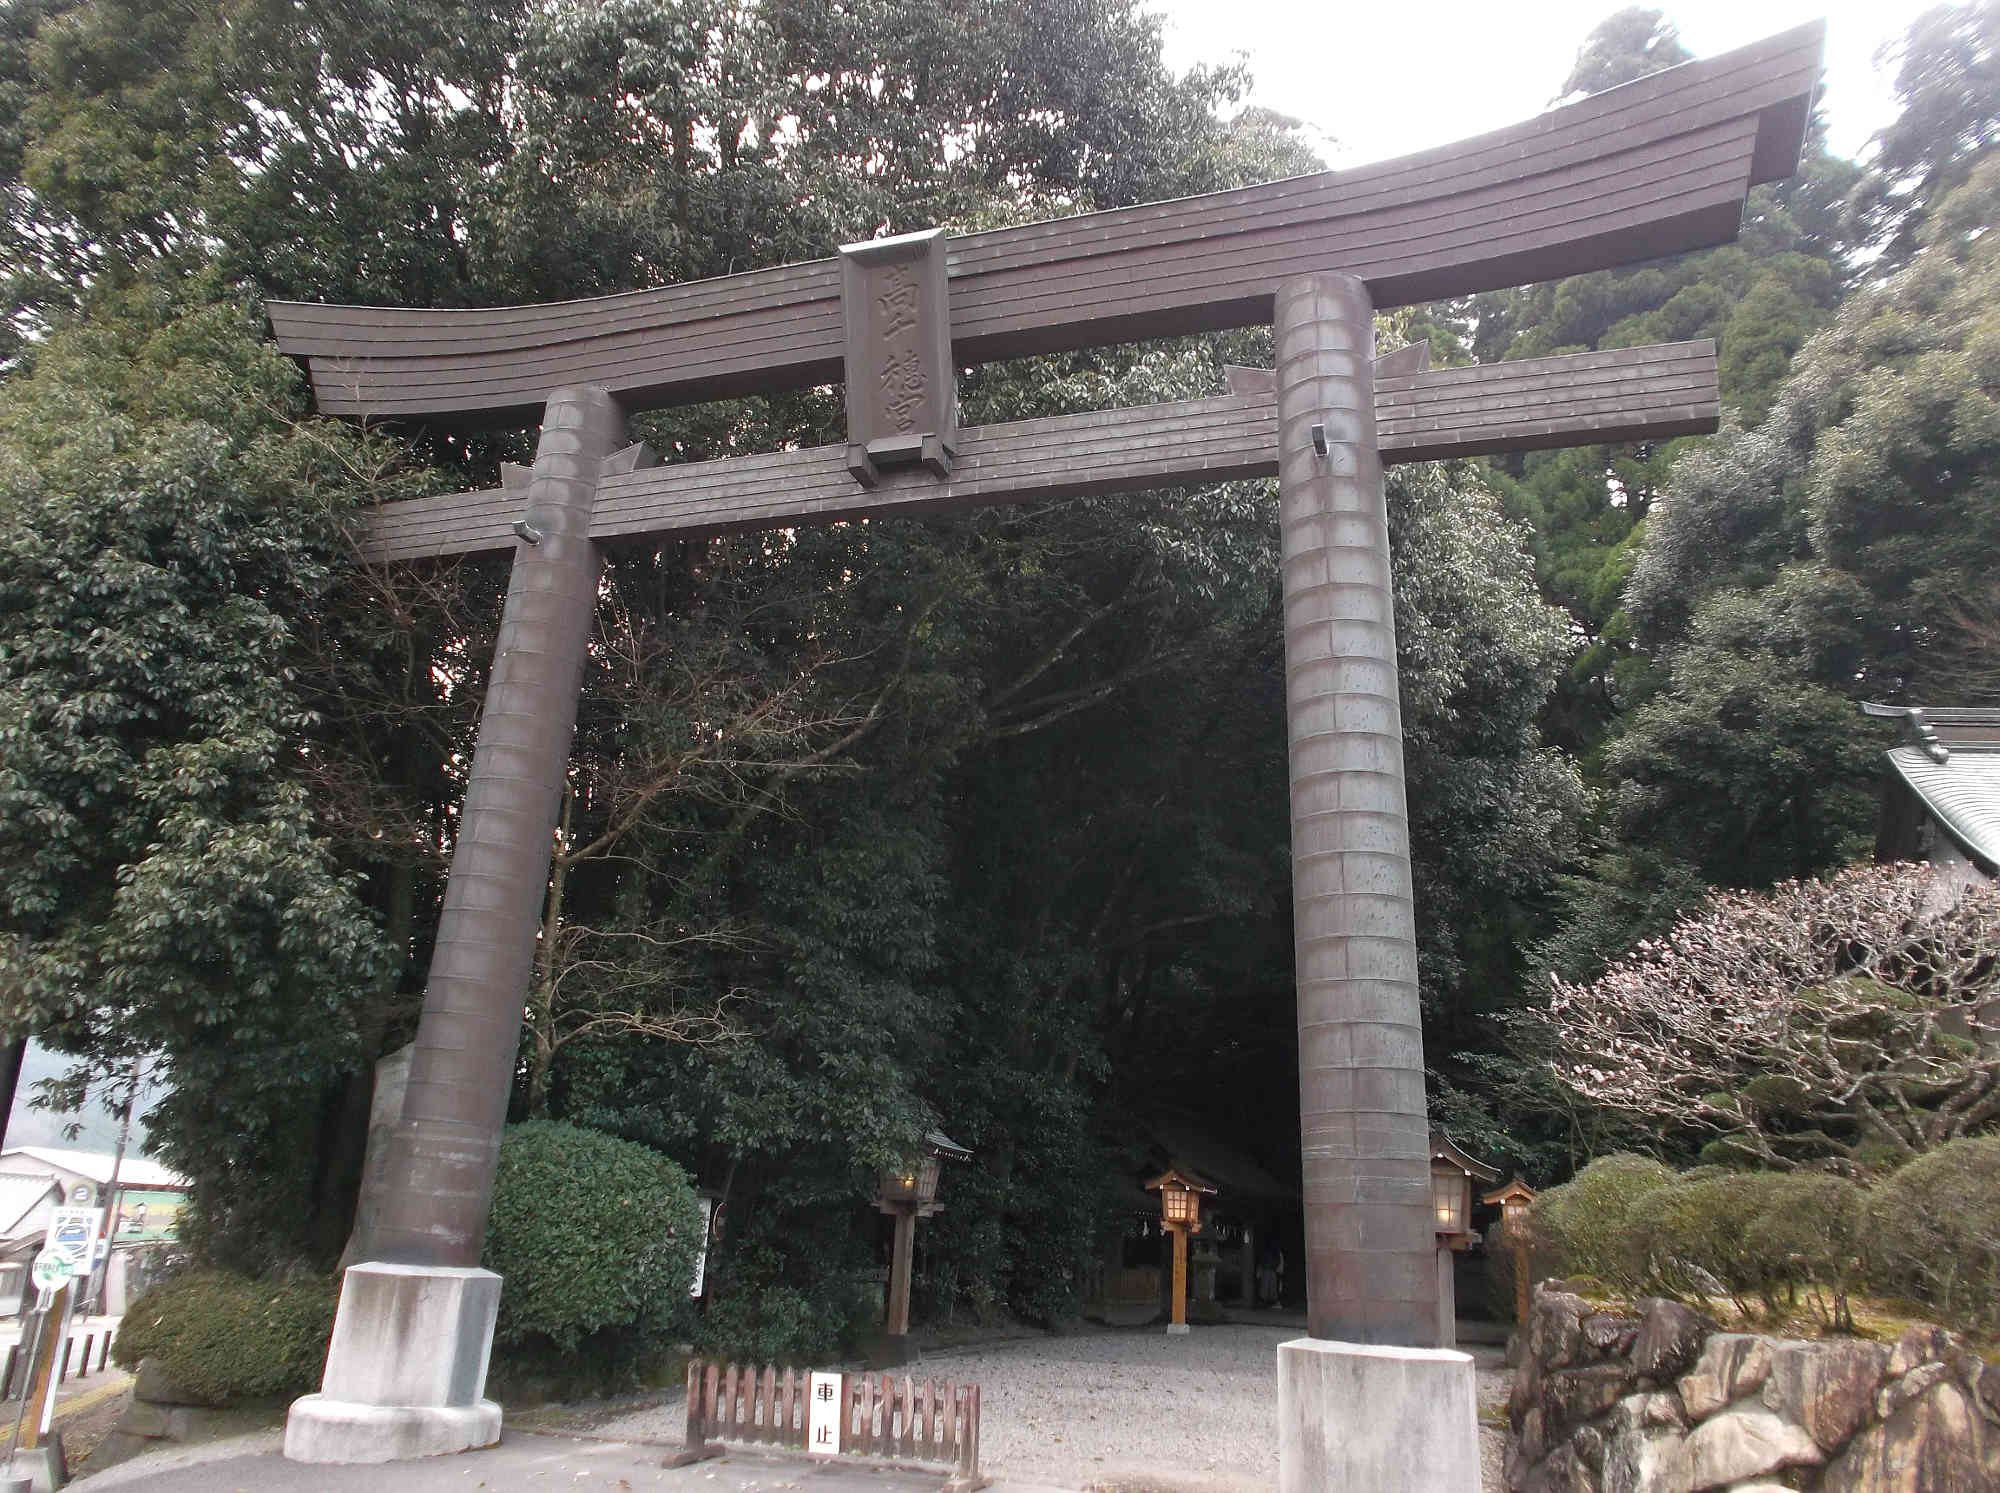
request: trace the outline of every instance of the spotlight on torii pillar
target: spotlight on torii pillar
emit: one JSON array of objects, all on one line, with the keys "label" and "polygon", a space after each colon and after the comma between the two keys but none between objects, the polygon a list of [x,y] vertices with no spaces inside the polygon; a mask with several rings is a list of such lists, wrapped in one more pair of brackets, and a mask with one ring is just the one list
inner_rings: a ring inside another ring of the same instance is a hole
[{"label": "spotlight on torii pillar", "polygon": [[1146,1189],[1160,1192],[1163,1228],[1173,1239],[1171,1318],[1166,1330],[1170,1334],[1184,1334],[1189,1331],[1186,1314],[1188,1237],[1201,1231],[1200,1200],[1203,1195],[1214,1195],[1218,1189],[1189,1172],[1171,1166],[1166,1172],[1146,1183]]},{"label": "spotlight on torii pillar", "polygon": [[973,1153],[937,1130],[927,1133],[918,1158],[908,1165],[885,1169],[880,1175],[875,1207],[894,1218],[893,1252],[884,1336],[869,1352],[870,1367],[886,1367],[910,1363],[916,1356],[909,1342],[909,1309],[915,1220],[940,1212],[943,1204],[936,1202],[941,1160],[968,1161]]}]

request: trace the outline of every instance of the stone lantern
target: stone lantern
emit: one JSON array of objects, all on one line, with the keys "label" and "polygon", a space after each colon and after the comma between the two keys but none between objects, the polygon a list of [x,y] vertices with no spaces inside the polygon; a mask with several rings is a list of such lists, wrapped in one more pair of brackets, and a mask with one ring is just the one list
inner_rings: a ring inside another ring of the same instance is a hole
[{"label": "stone lantern", "polygon": [[973,1153],[937,1130],[926,1135],[919,1155],[908,1165],[885,1169],[879,1176],[875,1207],[894,1219],[892,1260],[884,1336],[869,1355],[872,1366],[883,1367],[911,1363],[916,1356],[909,1343],[909,1311],[915,1220],[942,1211],[937,1198],[942,1160],[968,1161]]}]

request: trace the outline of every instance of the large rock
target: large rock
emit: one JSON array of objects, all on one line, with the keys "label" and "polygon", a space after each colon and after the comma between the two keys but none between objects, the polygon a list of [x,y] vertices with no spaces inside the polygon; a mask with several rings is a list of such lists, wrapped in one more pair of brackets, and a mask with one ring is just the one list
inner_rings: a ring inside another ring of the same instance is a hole
[{"label": "large rock", "polygon": [[1600,1483],[1572,1446],[1565,1445],[1534,1468],[1518,1485],[1518,1493],[1601,1493]]},{"label": "large rock", "polygon": [[1760,1407],[1739,1407],[1718,1413],[1697,1426],[1683,1444],[1680,1457],[1686,1480],[1678,1485],[1689,1493],[1701,1493],[1792,1467],[1813,1467],[1825,1462],[1825,1455],[1805,1430]]},{"label": "large rock", "polygon": [[1583,1320],[1591,1314],[1591,1308],[1581,1297],[1564,1292],[1544,1289],[1536,1294],[1530,1331],[1529,1356],[1542,1372],[1569,1367],[1584,1360],[1586,1347],[1582,1331]]},{"label": "large rock", "polygon": [[1890,1376],[1899,1377],[1926,1363],[1945,1359],[1958,1345],[1952,1334],[1938,1326],[1913,1326],[1905,1331],[1894,1349],[1887,1371]]},{"label": "large rock", "polygon": [[1662,1385],[1676,1380],[1693,1366],[1707,1337],[1717,1330],[1715,1323],[1679,1303],[1663,1298],[1647,1298],[1637,1303],[1644,1317],[1631,1354],[1637,1373]]},{"label": "large rock", "polygon": [[1586,1424],[1574,1431],[1567,1442],[1568,1447],[1591,1473],[1601,1475],[1604,1463],[1605,1447],[1605,1434],[1595,1425]]},{"label": "large rock", "polygon": [[1906,1405],[1922,1397],[1935,1386],[1951,1378],[1951,1368],[1946,1362],[1936,1360],[1918,1364],[1902,1377],[1891,1380],[1882,1387],[1874,1402],[1875,1415],[1878,1420],[1887,1421]]},{"label": "large rock", "polygon": [[2000,1363],[1983,1366],[1976,1383],[1976,1403],[1981,1412],[1990,1421],[2000,1424]]},{"label": "large rock", "polygon": [[1763,1405],[1805,1429],[1825,1452],[1837,1451],[1868,1419],[1891,1354],[1882,1344],[1847,1340],[1816,1342],[1778,1341],[1771,1343],[1769,1373],[1762,1392]]},{"label": "large rock", "polygon": [[1580,1325],[1580,1331],[1586,1345],[1601,1356],[1623,1355],[1632,1348],[1641,1324],[1638,1319],[1618,1314],[1599,1312],[1584,1318]]},{"label": "large rock", "polygon": [[1544,1433],[1551,1444],[1561,1441],[1573,1428],[1603,1413],[1636,1388],[1636,1376],[1627,1362],[1615,1361],[1556,1371],[1543,1377],[1537,1404],[1543,1415]]},{"label": "large rock", "polygon": [[128,1406],[114,1428],[131,1436],[184,1442],[189,1440],[197,1407],[160,1404],[150,1401],[134,1399]]},{"label": "large rock", "polygon": [[1526,1416],[1536,1403],[1540,1384],[1539,1366],[1531,1352],[1524,1352],[1516,1367],[1511,1386],[1508,1404],[1509,1423],[1518,1435],[1521,1430]]},{"label": "large rock", "polygon": [[2000,1487],[2000,1440],[1984,1425],[1957,1384],[1947,1378],[1935,1382],[1927,1393],[1900,1406],[1891,1418],[1864,1431],[1827,1468],[1819,1485],[1823,1493],[1962,1493]]},{"label": "large rock", "polygon": [[1688,1416],[1696,1420],[1705,1419],[1736,1400],[1760,1390],[1769,1374],[1771,1358],[1768,1340],[1754,1335],[1718,1333],[1708,1338],[1694,1367],[1679,1379],[1680,1398]]},{"label": "large rock", "polygon": [[1620,1401],[1607,1418],[1607,1428],[1615,1430],[1628,1426],[1636,1430],[1669,1430],[1684,1434],[1690,1427],[1677,1393],[1671,1390],[1636,1393]]},{"label": "large rock", "polygon": [[1528,1450],[1519,1436],[1506,1437],[1503,1455],[1503,1487],[1509,1490],[1518,1489],[1538,1458],[1529,1454]]},{"label": "large rock", "polygon": [[1545,1418],[1542,1410],[1538,1406],[1533,1408],[1522,1418],[1515,1441],[1525,1462],[1531,1465],[1541,1459],[1549,1450],[1549,1442],[1545,1432]]},{"label": "large rock", "polygon": [[1604,1441],[1601,1477],[1604,1493],[1685,1493],[1686,1472],[1679,1454],[1687,1424],[1677,1397],[1670,1391],[1635,1394],[1620,1401],[1602,1423]]}]

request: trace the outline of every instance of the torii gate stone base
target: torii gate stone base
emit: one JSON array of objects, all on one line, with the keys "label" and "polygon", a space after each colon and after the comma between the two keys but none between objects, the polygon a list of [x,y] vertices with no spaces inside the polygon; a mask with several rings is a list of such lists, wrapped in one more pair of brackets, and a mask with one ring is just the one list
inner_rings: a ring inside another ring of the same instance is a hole
[{"label": "torii gate stone base", "polygon": [[[359,1463],[491,1444],[502,1414],[482,1393],[500,1283],[478,1265],[605,544],[1277,475],[1282,548],[1309,1334],[1278,1349],[1280,1488],[1473,1493],[1480,1479],[1471,1359],[1442,1344],[1396,663],[1383,463],[1711,431],[1719,418],[1712,345],[1642,348],[1433,372],[1419,347],[1374,359],[1375,310],[1655,258],[1733,239],[1748,189],[1794,170],[1820,65],[1819,25],[1617,88],[1499,133],[1398,162],[947,240],[937,231],[848,247],[839,259],[558,306],[431,312],[274,303],[270,312],[284,350],[308,360],[321,411],[370,418],[482,421],[543,412],[533,470],[506,469],[500,490],[399,503],[379,513],[367,544],[380,561],[511,550],[514,564],[401,1115],[380,1193],[379,1222],[346,1280],[321,1392],[293,1406],[284,1449],[297,1460]],[[960,430],[953,370],[966,363],[1257,323],[1274,326],[1277,369],[1212,399]],[[844,445],[667,467],[626,441],[625,410],[845,378],[849,427]]]}]

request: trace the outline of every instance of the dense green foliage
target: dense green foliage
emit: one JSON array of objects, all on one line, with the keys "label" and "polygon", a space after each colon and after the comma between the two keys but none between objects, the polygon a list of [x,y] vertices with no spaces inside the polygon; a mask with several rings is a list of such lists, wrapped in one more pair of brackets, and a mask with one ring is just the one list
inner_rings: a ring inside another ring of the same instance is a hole
[{"label": "dense green foliage", "polygon": [[1964,1319],[1989,1332],[2000,1326],[2000,1136],[1961,1139],[1915,1160],[1876,1187],[1868,1200],[1865,1221],[1872,1261],[1879,1280],[1934,1304],[1950,1320]]},{"label": "dense green foliage", "polygon": [[1728,1298],[1744,1316],[1781,1320],[1800,1307],[1829,1331],[1854,1331],[1853,1297],[1865,1291],[1906,1301],[1951,1326],[1978,1333],[1994,1330],[2000,1270],[2000,1138],[1970,1138],[1952,1142],[1869,1184],[1820,1173],[1778,1173],[1702,1167],[1677,1175],[1648,1158],[1614,1154],[1591,1163],[1572,1181],[1539,1194],[1531,1208],[1530,1223],[1538,1265],[1587,1277],[1603,1289],[1630,1296],[1663,1295],[1691,1302]]},{"label": "dense green foliage", "polygon": [[[260,296],[458,307],[631,289],[823,255],[840,242],[935,224],[961,231],[1270,179],[1316,165],[1287,122],[1238,105],[1238,72],[1164,67],[1157,23],[1130,0],[798,3],[20,0],[0,10],[0,257],[8,299],[0,387],[0,839],[13,874],[0,903],[0,1018],[77,1056],[80,1089],[155,1051],[174,1094],[152,1121],[161,1154],[196,1180],[195,1245],[244,1266],[336,1258],[346,1233],[374,1060],[411,1036],[502,588],[498,567],[370,568],[350,544],[365,504],[419,491],[491,485],[531,431],[361,433],[312,417],[295,371],[261,339]],[[1277,535],[1266,484],[618,549],[606,572],[513,1108],[646,1147],[577,1179],[636,1176],[667,1156],[727,1203],[697,1335],[720,1352],[824,1356],[870,1326],[885,1240],[872,1180],[936,1124],[975,1150],[920,1233],[918,1312],[1060,1321],[1119,1219],[1106,1188],[1168,1109],[1296,1176],[1295,1049]],[[1605,1150],[1657,1143],[1649,1125],[1565,1091],[1517,1018],[1553,972],[1579,982],[1717,886],[1826,872],[1861,846],[1878,746],[1851,701],[1989,689],[2000,602],[1982,565],[1995,540],[1992,208],[1991,5],[1927,16],[1903,52],[1904,114],[1873,177],[1813,146],[1799,178],[1756,193],[1739,243],[1698,255],[1383,317],[1383,345],[1425,336],[1446,361],[1715,336],[1734,427],[1720,439],[1397,469],[1388,483],[1425,1012],[1441,1117],[1466,1142],[1548,1179]],[[1224,363],[1268,360],[1268,336],[1249,332],[980,367],[960,379],[968,424],[1217,392]],[[836,439],[837,389],[648,413],[634,430],[677,462]],[[502,1337],[558,1355],[666,1332],[671,1293],[567,1303],[512,1283]],[[1632,9],[1588,39],[1565,91],[1607,88],[1687,55],[1661,12]],[[504,1182],[493,1248],[522,1251],[508,1279],[546,1279],[558,1245]],[[509,1147],[540,1206],[577,1132],[531,1129]],[[664,1236],[618,1235],[581,1272],[615,1294]]]},{"label": "dense green foliage", "polygon": [[[1800,176],[1754,198],[1741,241],[1728,249],[1484,298],[1479,326],[1481,356],[1694,334],[1720,337],[1724,403],[1737,417],[1719,436],[1648,448],[1529,456],[1498,484],[1509,505],[1535,526],[1539,583],[1589,641],[1542,723],[1548,737],[1577,749],[1600,806],[1583,862],[1562,876],[1518,999],[1535,1007],[1549,975],[1587,983],[1643,938],[1660,936],[1714,888],[1761,888],[1786,878],[1824,876],[1869,850],[1886,733],[1859,714],[1859,700],[1955,706],[2000,699],[2000,599],[1987,564],[2000,518],[2000,461],[1993,390],[1995,163],[1987,154],[2000,121],[2000,95],[1977,84],[1991,69],[1992,5],[1939,6],[1911,28],[1898,81],[1905,113],[1884,137],[1885,165],[1868,173],[1811,153]],[[1660,1142],[1564,1102],[1533,1074],[1545,1058],[1533,1024],[1497,1024],[1449,1065],[1451,1117],[1464,1133],[1504,1137],[1531,1171],[1559,1173],[1607,1145]],[[1666,62],[1659,12],[1624,12],[1598,30],[1573,86],[1602,87]],[[1884,220],[1870,212],[1889,173],[1901,182],[1897,223],[1909,251],[1869,257]],[[1930,136],[1915,121],[1949,119],[1949,131]]]},{"label": "dense green foliage", "polygon": [[1553,1252],[1562,1268],[1609,1284],[1626,1279],[1630,1256],[1625,1243],[1628,1218],[1641,1199],[1667,1186],[1674,1178],[1673,1170],[1653,1158],[1616,1152],[1593,1160],[1567,1183],[1541,1192],[1530,1206],[1530,1229],[1539,1246]]},{"label": "dense green foliage", "polygon": [[494,1343],[503,1358],[522,1356],[641,1368],[664,1354],[686,1322],[688,1295],[702,1238],[702,1214],[684,1172],[675,1163],[645,1147],[572,1125],[533,1120],[507,1129],[503,1139],[482,1263],[504,1278]]},{"label": "dense green foliage", "polygon": [[286,418],[298,399],[296,374],[227,306],[185,313],[139,298],[122,313],[56,335],[39,348],[36,369],[0,387],[0,844],[10,870],[0,902],[0,980],[8,1020],[113,1072],[140,1053],[161,1051],[174,1088],[155,1118],[165,1154],[195,1180],[202,1217],[247,1241],[265,1224],[291,1234],[312,1205],[311,1177],[295,1143],[298,1101],[354,1063],[353,1011],[386,978],[386,960],[350,877],[334,861],[295,762],[309,724],[289,619],[321,603],[339,568],[344,455],[360,443],[338,431],[304,431]]},{"label": "dense green foliage", "polygon": [[319,1276],[284,1280],[255,1280],[215,1270],[180,1273],[132,1301],[120,1324],[112,1355],[122,1367],[134,1371],[142,1359],[155,1359],[175,1386],[198,1402],[216,1406],[302,1394],[318,1388],[338,1297],[338,1283]]}]

